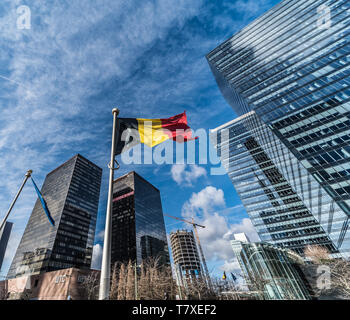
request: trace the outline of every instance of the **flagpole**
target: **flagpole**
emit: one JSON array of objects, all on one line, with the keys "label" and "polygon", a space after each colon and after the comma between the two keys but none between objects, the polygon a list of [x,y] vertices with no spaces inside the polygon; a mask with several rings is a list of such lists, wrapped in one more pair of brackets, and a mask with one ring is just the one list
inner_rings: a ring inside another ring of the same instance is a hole
[{"label": "flagpole", "polygon": [[9,209],[8,209],[7,213],[4,218],[1,224],[0,229],[0,233],[3,228],[6,222],[8,217],[12,210],[23,188],[29,178],[30,178],[33,171],[32,170],[28,170],[26,174],[25,173],[25,177],[20,188],[11,204]]},{"label": "flagpole", "polygon": [[117,117],[119,113],[119,109],[115,107],[112,111],[113,117],[113,127],[111,153],[111,160],[109,166],[110,171],[109,180],[108,200],[107,205],[106,216],[105,229],[103,250],[101,272],[100,281],[99,296],[99,300],[109,300],[110,282],[111,254],[112,223],[112,214],[113,194],[113,190],[114,170],[116,170],[114,166],[115,162],[115,148],[116,140],[118,141],[118,138],[116,139],[116,134],[118,134],[117,125]]}]

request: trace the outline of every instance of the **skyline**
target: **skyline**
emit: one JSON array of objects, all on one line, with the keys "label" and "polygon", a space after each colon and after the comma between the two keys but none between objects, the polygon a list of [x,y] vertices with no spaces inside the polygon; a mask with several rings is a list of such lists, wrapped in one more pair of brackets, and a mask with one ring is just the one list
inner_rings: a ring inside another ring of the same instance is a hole
[{"label": "skyline", "polygon": [[[1,72],[3,115],[1,119],[0,148],[3,164],[0,172],[6,184],[2,184],[0,212],[3,216],[27,168],[32,168],[40,186],[47,172],[78,152],[103,168],[103,176],[95,242],[95,254],[100,249],[105,215],[110,141],[112,123],[110,111],[115,105],[121,109],[120,117],[168,117],[187,110],[191,127],[208,130],[236,117],[232,110],[222,97],[205,59],[205,54],[280,1],[223,1],[213,4],[203,1],[182,2],[175,4],[170,1],[146,1],[134,12],[135,2],[124,5],[118,3],[101,5],[69,3],[46,4],[30,1],[26,3],[32,11],[31,30],[19,30],[15,29],[16,8],[22,3],[6,1],[0,9],[2,16],[0,26],[3,36],[0,41],[2,53]],[[178,216],[199,213],[199,222],[211,226],[200,233],[209,269],[219,270],[223,265],[227,272],[232,265],[233,254],[228,241],[226,245],[222,239],[224,235],[244,231],[254,238],[254,231],[227,175],[215,177],[209,175],[209,166],[197,166],[143,165],[139,166],[122,166],[116,177],[135,170],[160,189],[164,212]],[[18,202],[10,220],[15,223],[8,252],[15,251],[36,199],[34,194],[26,187]],[[186,226],[174,223],[170,218],[165,218],[167,233]],[[7,253],[3,271],[14,256]],[[81,18],[80,13],[83,6],[85,15]]]}]

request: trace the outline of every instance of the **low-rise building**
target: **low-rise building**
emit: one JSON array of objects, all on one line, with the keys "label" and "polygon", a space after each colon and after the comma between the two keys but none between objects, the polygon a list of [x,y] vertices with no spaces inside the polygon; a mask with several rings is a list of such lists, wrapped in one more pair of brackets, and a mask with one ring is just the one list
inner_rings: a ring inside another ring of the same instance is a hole
[{"label": "low-rise building", "polygon": [[244,277],[250,290],[259,292],[261,299],[272,300],[307,300],[311,299],[308,288],[308,285],[299,266],[304,263],[302,258],[291,250],[280,248],[268,243],[262,242],[250,243],[247,237],[243,242],[241,234],[231,241],[232,248],[239,263]]},{"label": "low-rise building", "polygon": [[21,277],[5,280],[0,282],[0,300],[83,300],[96,299],[97,295],[100,275],[100,270],[85,270],[72,268],[32,275],[25,275]]}]

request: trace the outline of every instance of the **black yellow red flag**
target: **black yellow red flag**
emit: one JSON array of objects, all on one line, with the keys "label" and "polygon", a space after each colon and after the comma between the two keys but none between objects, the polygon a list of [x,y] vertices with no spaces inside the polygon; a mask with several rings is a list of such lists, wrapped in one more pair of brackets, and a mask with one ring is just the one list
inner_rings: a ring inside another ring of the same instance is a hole
[{"label": "black yellow red flag", "polygon": [[116,155],[117,155],[127,150],[140,143],[144,143],[150,147],[153,147],[167,140],[171,139],[177,142],[184,142],[197,139],[197,137],[193,138],[191,128],[188,126],[186,112],[168,118],[162,119],[125,118],[117,118],[118,132],[118,137],[116,143]]}]

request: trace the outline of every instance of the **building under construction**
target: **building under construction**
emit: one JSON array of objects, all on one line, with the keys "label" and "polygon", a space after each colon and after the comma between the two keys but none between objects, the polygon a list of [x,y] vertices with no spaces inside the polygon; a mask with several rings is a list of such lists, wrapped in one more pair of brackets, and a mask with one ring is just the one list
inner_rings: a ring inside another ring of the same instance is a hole
[{"label": "building under construction", "polygon": [[170,234],[170,238],[173,258],[177,276],[178,280],[185,285],[184,280],[188,281],[192,281],[198,278],[202,278],[203,276],[201,265],[196,243],[194,235],[192,231],[182,230],[178,230]]}]

